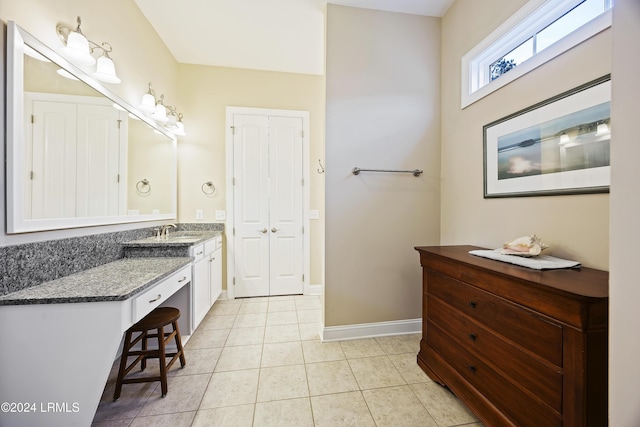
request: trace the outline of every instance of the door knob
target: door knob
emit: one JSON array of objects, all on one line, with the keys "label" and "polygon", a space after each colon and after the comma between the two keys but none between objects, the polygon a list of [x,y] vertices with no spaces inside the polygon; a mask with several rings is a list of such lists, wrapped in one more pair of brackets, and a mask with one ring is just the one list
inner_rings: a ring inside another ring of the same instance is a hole
[{"label": "door knob", "polygon": [[272,234],[273,233],[275,233],[280,230],[274,227],[271,229]]},{"label": "door knob", "polygon": [[267,228],[264,228],[260,230],[256,230],[264,234],[267,233],[268,229],[267,231]]}]

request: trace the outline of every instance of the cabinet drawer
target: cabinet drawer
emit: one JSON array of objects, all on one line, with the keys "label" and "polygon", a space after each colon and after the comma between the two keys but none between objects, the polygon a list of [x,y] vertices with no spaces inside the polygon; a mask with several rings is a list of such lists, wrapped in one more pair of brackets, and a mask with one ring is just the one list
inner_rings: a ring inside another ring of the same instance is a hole
[{"label": "cabinet drawer", "polygon": [[429,325],[435,324],[444,330],[462,347],[485,361],[492,361],[494,366],[512,380],[538,397],[558,412],[562,411],[562,374],[559,368],[554,369],[500,337],[436,298],[429,296],[428,303],[427,342],[431,345],[430,338],[431,330]]},{"label": "cabinet drawer", "polygon": [[205,243],[205,254],[208,254],[222,247],[222,236],[216,236],[216,237],[206,242]]},{"label": "cabinet drawer", "polygon": [[[428,331],[429,344],[427,354],[427,363],[434,365],[445,363],[450,366],[513,421],[516,426],[544,427],[562,426],[562,419],[560,414],[545,404],[535,396],[525,391],[517,385],[503,377],[484,363],[478,358],[461,347],[434,324],[430,324]],[[439,357],[434,357],[436,352]]]},{"label": "cabinet drawer", "polygon": [[534,353],[539,355],[558,366],[562,366],[562,327],[543,318],[531,311],[521,307],[467,284],[428,270],[426,276],[428,293],[442,300],[475,320]]},{"label": "cabinet drawer", "polygon": [[198,261],[198,260],[203,258],[205,253],[205,248],[204,244],[200,244],[192,247],[191,248],[191,256],[195,257],[194,261]]},{"label": "cabinet drawer", "polygon": [[187,266],[160,282],[154,286],[133,298],[132,303],[132,315],[133,323],[137,322],[167,299],[183,286],[191,280],[191,267]]}]

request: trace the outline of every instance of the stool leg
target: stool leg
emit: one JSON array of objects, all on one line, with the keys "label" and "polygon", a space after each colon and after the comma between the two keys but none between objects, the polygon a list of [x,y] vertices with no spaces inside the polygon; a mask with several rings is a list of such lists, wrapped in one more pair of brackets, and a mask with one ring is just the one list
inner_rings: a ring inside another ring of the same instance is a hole
[{"label": "stool leg", "polygon": [[158,341],[158,350],[160,370],[160,376],[162,395],[163,399],[166,396],[168,388],[167,385],[166,364],[165,355],[164,327],[162,326],[157,329]]},{"label": "stool leg", "polygon": [[131,335],[132,335],[131,331],[127,331],[125,337],[120,363],[113,400],[116,401],[120,397],[121,393],[122,385],[122,381],[124,377],[124,373],[126,369],[127,361],[127,355],[130,349]]},{"label": "stool leg", "polygon": [[181,343],[181,336],[179,330],[178,323],[179,322],[176,321],[172,322],[174,330],[176,331],[175,340],[176,346],[178,351],[180,355],[180,359],[181,367],[183,367],[186,365],[186,361],[184,353],[182,344]]},{"label": "stool leg", "polygon": [[[141,331],[142,336],[142,340],[141,342],[142,346],[142,350],[145,351],[147,350],[147,339],[148,341],[147,335],[147,331],[143,331],[142,333]],[[146,361],[147,357],[145,356],[144,356],[141,361],[141,371],[144,371],[146,368]]]}]

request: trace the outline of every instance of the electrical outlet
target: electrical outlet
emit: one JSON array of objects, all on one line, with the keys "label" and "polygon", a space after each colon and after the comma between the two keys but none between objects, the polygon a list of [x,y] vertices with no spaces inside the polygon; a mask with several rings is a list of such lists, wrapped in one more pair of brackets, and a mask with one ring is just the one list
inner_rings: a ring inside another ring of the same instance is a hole
[{"label": "electrical outlet", "polygon": [[310,210],[309,213],[309,219],[313,219],[314,220],[319,219],[319,211],[317,210]]},{"label": "electrical outlet", "polygon": [[222,210],[216,210],[215,213],[215,219],[223,221],[226,220],[226,211]]},{"label": "electrical outlet", "polygon": [[196,218],[197,220],[201,220],[204,219],[204,215],[203,210],[196,210]]}]

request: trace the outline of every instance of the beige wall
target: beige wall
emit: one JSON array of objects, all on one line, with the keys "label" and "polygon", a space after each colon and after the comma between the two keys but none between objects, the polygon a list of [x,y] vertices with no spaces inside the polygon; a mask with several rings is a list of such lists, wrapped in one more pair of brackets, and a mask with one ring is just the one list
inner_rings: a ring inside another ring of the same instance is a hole
[{"label": "beige wall", "polygon": [[[108,42],[114,47],[111,56],[115,62],[117,74],[123,82],[118,85],[104,83],[104,85],[134,106],[139,104],[142,94],[146,91],[148,82],[152,82],[159,94],[164,93],[169,103],[175,102],[177,91],[177,63],[152,27],[131,0],[116,0],[106,3],[95,0],[0,0],[0,19],[5,25],[10,19],[41,41],[56,50],[62,46],[56,32],[56,25],[62,23],[72,27],[75,23],[77,15],[82,17],[82,30],[88,38],[97,43]],[[158,224],[155,222],[96,227],[13,235],[0,234],[0,246],[127,229],[145,227]],[[0,209],[0,222],[4,223],[4,209]],[[0,188],[0,195],[4,200],[4,184]],[[4,182],[4,170],[0,167],[1,181]]]},{"label": "beige wall", "polygon": [[481,2],[473,0],[457,0],[450,8],[442,20],[442,183],[441,244],[471,244],[492,248],[516,237],[535,233],[551,246],[548,254],[580,261],[583,265],[607,270],[609,255],[609,194],[491,199],[483,199],[483,126],[491,122],[611,72],[611,30],[605,31],[464,109],[460,110],[461,57],[527,2],[525,1],[486,0]]},{"label": "beige wall", "polygon": [[[421,271],[415,245],[433,245],[439,243],[440,119],[440,19],[328,5],[327,13],[326,78],[326,202],[325,326],[333,326],[412,319],[421,317]],[[350,171],[355,167],[379,169],[423,169],[424,173],[418,179],[409,174],[363,173],[355,177]]]},{"label": "beige wall", "polygon": [[[204,222],[215,222],[215,210],[226,210],[226,142],[225,123],[227,106],[265,108],[310,111],[310,209],[319,209],[321,221],[311,220],[311,284],[322,284],[322,273],[324,198],[324,176],[316,173],[318,159],[324,159],[324,77],[320,76],[229,68],[180,64],[179,69],[179,108],[185,115],[186,136],[180,137],[178,146],[179,162],[178,192],[179,196],[179,222],[196,222],[195,212],[198,208],[204,211]],[[217,191],[209,197],[200,190],[203,183],[212,180]]]},{"label": "beige wall", "polygon": [[640,67],[640,58],[632,53],[637,51],[640,34],[640,3],[636,0],[616,0],[613,16],[612,123],[612,135],[614,143],[612,149],[611,232],[610,319],[610,368],[609,405],[611,426],[632,427],[640,425],[640,365],[637,358],[640,353],[640,340],[637,333],[637,327],[640,323],[640,311],[637,306],[640,296],[640,287],[638,283],[638,250],[637,243],[640,239],[640,223],[638,219],[640,208],[640,195],[637,176],[640,147],[637,128],[640,109],[640,84],[637,71]]}]

